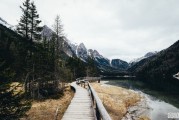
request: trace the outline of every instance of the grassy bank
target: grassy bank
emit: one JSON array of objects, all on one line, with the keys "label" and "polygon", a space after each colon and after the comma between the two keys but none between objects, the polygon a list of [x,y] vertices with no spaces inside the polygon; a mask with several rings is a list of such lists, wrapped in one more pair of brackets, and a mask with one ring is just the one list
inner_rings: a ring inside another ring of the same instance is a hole
[{"label": "grassy bank", "polygon": [[[98,94],[106,109],[110,115],[113,120],[119,120],[123,118],[123,116],[125,116],[129,107],[134,105],[141,100],[141,96],[137,93],[133,91],[119,87],[108,85],[103,84],[99,83],[93,83],[91,84],[95,90]],[[142,117],[141,118],[142,120]]]},{"label": "grassy bank", "polygon": [[49,99],[42,101],[34,101],[32,102],[32,106],[28,112],[27,112],[25,117],[23,118],[20,119],[22,120],[53,120],[55,117],[56,111],[58,107],[57,119],[60,120],[63,116],[63,115],[67,108],[70,103],[70,102],[74,95],[74,93],[70,88],[70,86],[69,86],[65,88],[63,96],[59,97],[61,98],[55,99]]}]

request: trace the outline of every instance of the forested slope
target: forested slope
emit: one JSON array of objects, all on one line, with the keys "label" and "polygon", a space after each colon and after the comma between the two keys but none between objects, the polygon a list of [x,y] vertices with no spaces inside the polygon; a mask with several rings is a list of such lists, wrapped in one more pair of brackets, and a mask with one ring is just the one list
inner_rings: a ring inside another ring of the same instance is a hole
[{"label": "forested slope", "polygon": [[143,80],[153,84],[154,86],[158,86],[159,88],[168,89],[178,89],[179,83],[179,81],[173,78],[173,75],[177,73],[179,70],[179,40],[172,45],[168,48],[160,52],[155,56],[149,59],[150,60],[145,60],[145,61],[142,65],[138,67],[134,70],[137,77]]}]

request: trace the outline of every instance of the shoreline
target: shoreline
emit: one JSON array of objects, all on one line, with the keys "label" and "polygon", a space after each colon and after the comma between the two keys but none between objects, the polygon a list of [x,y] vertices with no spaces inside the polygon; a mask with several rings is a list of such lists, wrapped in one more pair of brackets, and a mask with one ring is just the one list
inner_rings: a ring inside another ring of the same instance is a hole
[{"label": "shoreline", "polygon": [[[123,120],[135,119],[144,120],[150,120],[150,110],[152,109],[148,104],[147,102],[149,98],[144,93],[140,91],[135,91],[130,89],[126,89],[132,91],[140,95],[141,97],[140,101],[138,101],[135,105],[131,106],[129,106],[126,114],[122,119]],[[107,83],[107,82],[102,83],[104,84],[107,85],[111,86],[108,84]],[[115,85],[110,85],[113,86]]]},{"label": "shoreline", "polygon": [[136,119],[143,120],[150,120],[150,111],[152,108],[151,109],[149,105],[148,105],[146,96],[142,93],[141,92],[137,92],[139,95],[140,93],[141,98],[139,102],[138,102],[134,105],[129,107],[126,114],[122,119],[123,120],[135,119],[136,120]]},{"label": "shoreline", "polygon": [[[131,87],[133,88],[132,91],[134,91],[141,95],[141,101],[130,107],[129,107],[123,120],[127,120],[132,117],[135,118],[137,118],[134,116],[138,116],[140,115],[147,116],[139,120],[147,120],[150,118],[152,120],[161,120],[168,119],[168,113],[174,112],[172,113],[178,113],[179,109],[179,108],[178,108],[172,104],[168,102],[163,99],[158,98],[158,96],[153,96],[155,95],[145,93],[146,92],[142,90],[144,89],[137,89],[137,91],[135,86]],[[109,84],[108,85],[108,81],[102,81],[101,83],[108,86],[115,86],[120,87],[119,85],[111,84],[113,85]],[[153,94],[157,93],[151,89],[151,91]],[[164,98],[169,96],[161,96],[159,96]],[[148,119],[146,119],[147,117]]]},{"label": "shoreline", "polygon": [[[92,83],[92,85],[95,90],[98,94],[108,112],[113,120],[119,120],[117,119],[126,120],[132,119],[139,120],[150,120],[149,117],[149,113],[150,109],[151,109],[147,103],[147,100],[144,94],[140,92],[136,92],[136,91],[119,87],[112,85],[107,84],[107,81],[101,81],[101,83]],[[104,102],[105,100],[109,102]],[[113,102],[112,105],[111,104],[110,106],[111,102]]]}]

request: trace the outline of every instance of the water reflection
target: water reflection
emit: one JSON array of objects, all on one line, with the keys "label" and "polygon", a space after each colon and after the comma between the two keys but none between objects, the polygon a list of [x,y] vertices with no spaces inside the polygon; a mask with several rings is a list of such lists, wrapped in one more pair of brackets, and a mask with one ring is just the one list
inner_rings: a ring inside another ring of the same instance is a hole
[{"label": "water reflection", "polygon": [[108,84],[118,86],[125,88],[134,90],[139,92],[144,96],[145,96],[147,103],[151,109],[149,115],[151,119],[152,120],[168,120],[168,113],[179,113],[178,101],[179,95],[171,95],[167,93],[167,94],[163,92],[159,91],[153,90],[150,88],[144,83],[140,81],[134,80],[127,79],[129,80],[104,80],[105,84]]}]

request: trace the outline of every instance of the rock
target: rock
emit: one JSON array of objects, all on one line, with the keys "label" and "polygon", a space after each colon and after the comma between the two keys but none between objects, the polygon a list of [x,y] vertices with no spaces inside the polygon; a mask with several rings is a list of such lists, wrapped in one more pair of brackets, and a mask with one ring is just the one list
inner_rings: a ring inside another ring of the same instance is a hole
[{"label": "rock", "polygon": [[139,102],[134,106],[128,108],[127,113],[122,119],[123,120],[135,120],[140,118],[140,116],[145,116],[145,118],[148,118],[146,120],[150,119],[148,117],[149,115],[148,114],[150,110],[150,108],[147,103],[145,96],[142,94],[144,93],[138,92],[141,96],[142,99],[139,101],[141,102]]}]

